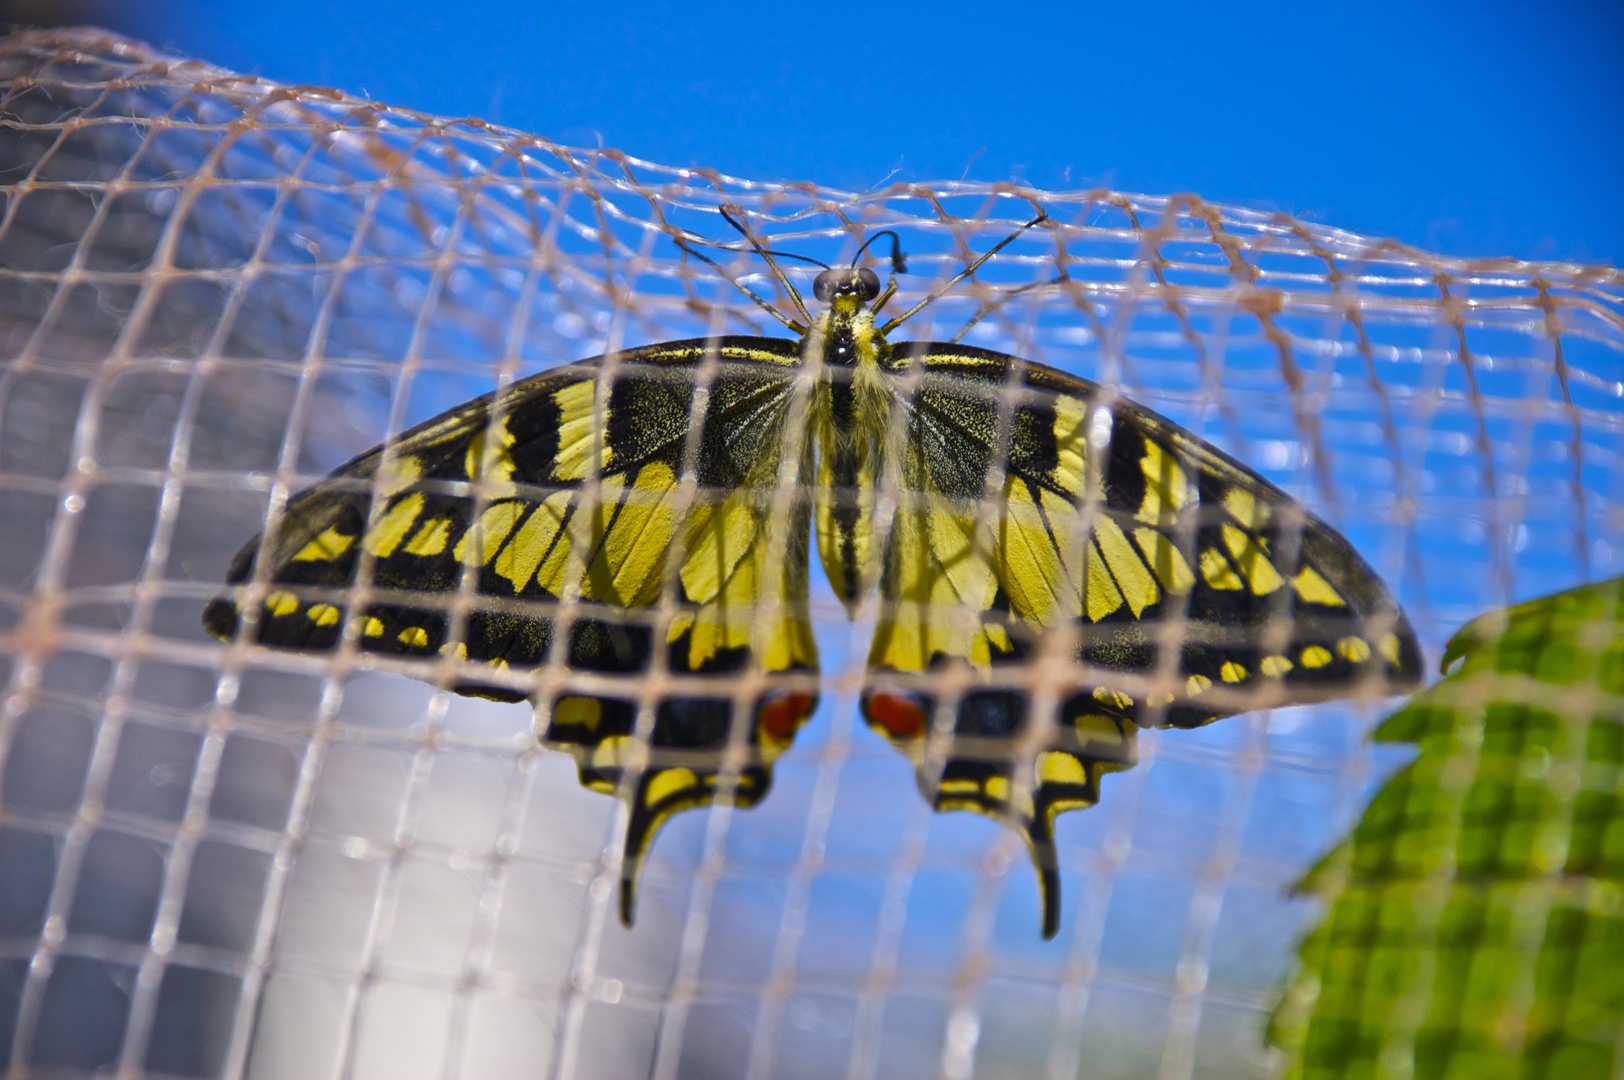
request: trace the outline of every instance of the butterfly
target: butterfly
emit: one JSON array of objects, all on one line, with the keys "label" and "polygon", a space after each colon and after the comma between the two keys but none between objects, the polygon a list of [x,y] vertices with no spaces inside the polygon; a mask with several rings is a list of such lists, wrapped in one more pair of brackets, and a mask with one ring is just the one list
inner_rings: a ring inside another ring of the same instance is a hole
[{"label": "butterfly", "polygon": [[[874,618],[861,709],[867,724],[914,760],[920,789],[936,809],[985,813],[1019,829],[1038,869],[1045,938],[1061,924],[1055,817],[1098,802],[1102,775],[1133,766],[1140,727],[1194,727],[1243,710],[1414,686],[1422,666],[1414,633],[1387,589],[1347,540],[1261,476],[1178,425],[1100,385],[1015,356],[955,343],[890,341],[890,333],[1042,218],[1030,222],[905,313],[880,323],[905,259],[893,232],[890,282],[856,259],[815,275],[816,315],[749,228],[732,217],[801,314],[789,318],[739,281],[732,282],[797,336],[725,335],[629,348],[547,371],[452,409],[359,456],[299,495],[231,563],[227,592],[206,606],[203,623],[214,636],[306,651],[349,647],[430,660],[424,674],[456,692],[507,701],[537,699],[542,743],[575,756],[582,784],[627,802],[620,912],[631,925],[640,868],[657,831],[674,813],[724,800],[748,808],[767,794],[772,766],[818,705],[818,657],[809,602],[812,554],[850,614]],[[722,267],[679,237],[683,251]]]}]

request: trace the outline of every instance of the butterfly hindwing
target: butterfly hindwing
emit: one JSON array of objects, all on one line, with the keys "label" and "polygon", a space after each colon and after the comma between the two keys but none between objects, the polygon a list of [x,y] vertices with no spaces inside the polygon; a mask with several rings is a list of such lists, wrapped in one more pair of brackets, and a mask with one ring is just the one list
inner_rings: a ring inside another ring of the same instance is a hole
[{"label": "butterfly hindwing", "polygon": [[[1264,704],[1305,703],[1371,686],[1412,683],[1421,667],[1412,633],[1375,575],[1345,540],[1264,479],[1168,420],[1078,378],[1001,354],[957,345],[900,343],[890,347],[895,371],[913,370],[901,481],[880,578],[881,612],[870,657],[872,676],[863,707],[870,724],[919,762],[921,787],[940,809],[974,809],[1018,824],[1032,849],[1044,890],[1044,934],[1058,927],[1053,827],[1056,814],[1094,803],[1102,773],[1132,766],[1137,726],[1195,726]],[[1027,727],[1035,681],[1045,679],[1058,708],[1058,731],[1035,735]]]},{"label": "butterfly hindwing", "polygon": [[[459,407],[352,461],[292,500],[268,541],[255,538],[235,559],[227,582],[265,581],[264,599],[244,619],[241,592],[210,603],[204,625],[227,641],[242,631],[261,644],[302,649],[332,648],[341,641],[359,583],[370,592],[349,630],[361,650],[443,660],[455,691],[514,702],[529,696],[522,669],[554,664],[566,688],[551,699],[544,741],[575,756],[585,785],[624,796],[630,811],[622,894],[622,915],[630,922],[637,872],[658,827],[673,813],[727,796],[751,806],[768,790],[771,763],[816,705],[815,689],[772,677],[816,672],[816,652],[806,611],[810,506],[797,485],[780,481],[779,459],[798,355],[793,341],[731,338],[671,343],[624,352],[537,376]],[[603,694],[602,677],[662,670],[675,687],[649,702]],[[741,708],[751,714],[749,728],[735,732],[732,720]],[[577,692],[568,682],[576,674],[601,686]]]}]

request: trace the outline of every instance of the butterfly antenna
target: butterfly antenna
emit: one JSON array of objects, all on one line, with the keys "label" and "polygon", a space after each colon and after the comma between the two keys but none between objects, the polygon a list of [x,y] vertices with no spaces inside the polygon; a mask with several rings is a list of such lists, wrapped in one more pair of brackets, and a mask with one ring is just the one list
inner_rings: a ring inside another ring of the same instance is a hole
[{"label": "butterfly antenna", "polygon": [[958,344],[977,324],[998,311],[1015,298],[1034,289],[1057,285],[1066,279],[1062,277],[1047,281],[1032,282],[1012,289],[990,304],[984,305],[948,343]]},{"label": "butterfly antenna", "polygon": [[977,258],[951,279],[933,291],[907,311],[886,323],[879,331],[882,337],[887,335],[898,326],[949,291],[959,282],[970,276],[983,264],[1029,229],[1049,219],[1047,213],[1040,213],[1037,217],[1021,226],[989,250]]},{"label": "butterfly antenna", "polygon": [[899,235],[893,230],[883,230],[868,237],[853,256],[851,266],[855,268],[862,255],[880,237],[887,236],[891,237],[891,253],[889,257],[891,269],[886,288],[876,299],[870,309],[871,314],[877,314],[893,296],[897,289],[896,274],[907,272],[906,256],[901,249]]},{"label": "butterfly antenna", "polygon": [[[719,212],[728,223],[741,233],[767,264],[774,277],[790,297],[808,326],[814,321],[801,295],[783,272],[776,258],[778,254],[760,243],[741,216],[736,219],[731,212],[734,208],[725,205],[719,208]],[[807,327],[798,327],[786,320],[786,324],[803,333]],[[806,259],[805,261],[817,263],[816,260]],[[826,264],[816,263],[826,268]]]},{"label": "butterfly antenna", "polygon": [[[765,311],[796,334],[803,334],[808,330],[808,326],[786,316],[727,271],[716,261],[693,247],[682,235],[671,233],[672,239],[683,251],[707,264],[737,289],[752,300]],[[810,322],[810,317],[798,295],[791,289],[797,306]],[[778,273],[779,280],[783,280],[783,275]]]},{"label": "butterfly antenna", "polygon": [[892,273],[907,273],[906,254],[901,250],[899,235],[893,230],[886,229],[872,234],[860,247],[854,255],[850,265],[855,267],[863,254],[881,237],[890,236],[892,252],[888,258],[892,265]]}]

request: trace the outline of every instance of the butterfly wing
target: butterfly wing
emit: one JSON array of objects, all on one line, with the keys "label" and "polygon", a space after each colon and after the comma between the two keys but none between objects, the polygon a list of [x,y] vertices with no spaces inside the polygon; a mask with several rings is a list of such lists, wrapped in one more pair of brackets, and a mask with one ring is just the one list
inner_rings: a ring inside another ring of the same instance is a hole
[{"label": "butterfly wing", "polygon": [[[767,793],[771,764],[815,706],[816,653],[807,612],[809,508],[791,472],[779,477],[799,353],[789,340],[737,337],[675,342],[615,354],[539,375],[436,417],[341,467],[331,477],[293,498],[268,537],[256,538],[239,553],[227,578],[235,588],[208,605],[203,622],[217,637],[299,649],[331,649],[347,636],[362,650],[427,659],[424,675],[465,694],[516,702],[550,687],[544,742],[575,756],[583,784],[625,798],[630,812],[622,887],[622,917],[630,924],[638,872],[655,833],[672,814],[726,797],[748,807]],[[629,673],[652,673],[659,695],[643,701],[615,691]],[[752,713],[749,729],[735,732],[732,717],[743,709]]]},{"label": "butterfly wing", "polygon": [[[868,722],[919,762],[921,786],[940,809],[975,809],[1018,825],[1032,850],[1044,893],[1044,936],[1058,929],[1058,878],[1052,840],[1056,815],[1097,802],[1101,774],[1132,766],[1138,726],[1194,727],[1239,711],[1412,686],[1420,677],[1420,654],[1412,631],[1380,580],[1344,538],[1262,477],[1166,419],[1076,377],[998,353],[946,344],[896,344],[892,369],[913,373],[900,490],[881,572],[881,613],[870,658],[873,676],[863,704]],[[1028,721],[1038,696],[1057,706],[1057,731]]]}]

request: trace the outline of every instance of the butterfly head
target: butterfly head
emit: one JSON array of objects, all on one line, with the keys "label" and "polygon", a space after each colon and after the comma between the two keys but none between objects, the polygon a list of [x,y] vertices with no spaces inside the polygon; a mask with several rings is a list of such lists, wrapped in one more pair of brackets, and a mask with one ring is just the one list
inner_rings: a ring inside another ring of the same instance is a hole
[{"label": "butterfly head", "polygon": [[821,271],[814,280],[814,296],[828,306],[814,319],[811,339],[825,366],[850,369],[872,366],[883,340],[876,332],[874,310],[890,292],[882,289],[878,275],[867,267],[833,267]]}]

